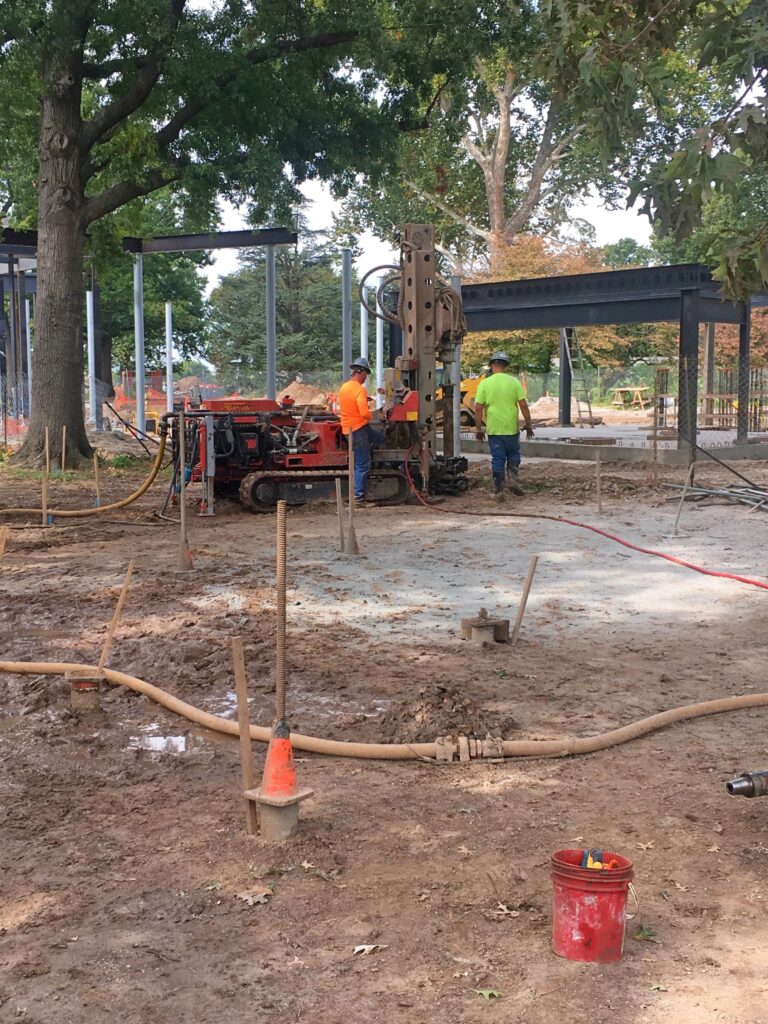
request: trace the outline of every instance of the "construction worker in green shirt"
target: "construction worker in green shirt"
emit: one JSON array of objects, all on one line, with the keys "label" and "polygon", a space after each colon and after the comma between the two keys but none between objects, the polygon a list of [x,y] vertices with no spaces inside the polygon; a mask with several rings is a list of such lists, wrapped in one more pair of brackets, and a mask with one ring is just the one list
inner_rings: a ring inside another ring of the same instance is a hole
[{"label": "construction worker in green shirt", "polygon": [[494,497],[498,500],[503,500],[505,478],[508,472],[510,491],[519,496],[525,494],[517,479],[521,459],[520,450],[519,413],[523,414],[527,439],[533,438],[530,411],[526,401],[523,386],[517,378],[507,373],[510,361],[506,353],[499,351],[491,355],[490,364],[491,374],[481,381],[477,391],[475,408],[477,440],[482,440],[487,434],[491,458],[494,487]]}]

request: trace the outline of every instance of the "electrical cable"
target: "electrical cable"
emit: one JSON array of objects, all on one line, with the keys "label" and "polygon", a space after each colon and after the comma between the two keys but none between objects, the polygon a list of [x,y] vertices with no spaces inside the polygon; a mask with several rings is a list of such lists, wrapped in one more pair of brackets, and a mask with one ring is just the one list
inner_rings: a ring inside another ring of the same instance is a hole
[{"label": "electrical cable", "polygon": [[152,455],[143,443],[142,438],[156,444],[159,444],[158,439],[141,430],[122,417],[117,411],[109,402],[104,402],[107,406],[114,414],[127,428],[136,438],[142,445],[150,456]]},{"label": "electrical cable", "polygon": [[411,476],[407,458],[404,464],[406,475],[413,493],[423,506],[435,512],[446,512],[450,514],[480,517],[541,519],[564,524],[591,531],[625,547],[640,553],[664,559],[670,562],[708,576],[730,580],[753,586],[768,591],[768,583],[741,575],[708,569],[673,555],[640,546],[592,525],[568,518],[541,513],[509,512],[486,512],[445,508],[433,505],[426,501],[415,486]]},{"label": "electrical cable", "polygon": [[[768,693],[759,693],[704,701],[667,710],[598,735],[583,737],[570,736],[552,740],[501,740],[501,747],[504,758],[551,758],[592,753],[622,744],[675,723],[700,717],[768,706]],[[291,743],[295,749],[326,755],[368,759],[405,760],[437,760],[437,746],[436,742],[408,743],[364,743],[330,740],[291,732]],[[104,678],[112,684],[125,686],[148,697],[165,708],[204,728],[233,736],[239,736],[239,726],[236,720],[222,718],[198,708],[141,679],[116,670],[106,668],[101,671]],[[67,671],[92,675],[98,671],[98,666],[73,663],[21,662],[0,661],[0,674],[62,675]],[[268,743],[273,735],[270,728],[252,725],[249,732],[252,740]],[[494,752],[491,756],[497,757],[498,746],[494,744]]]}]

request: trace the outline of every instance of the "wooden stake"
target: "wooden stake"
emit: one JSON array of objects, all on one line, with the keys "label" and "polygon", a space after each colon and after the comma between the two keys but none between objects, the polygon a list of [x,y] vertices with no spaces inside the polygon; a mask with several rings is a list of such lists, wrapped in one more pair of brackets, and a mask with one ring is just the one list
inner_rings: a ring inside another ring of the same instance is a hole
[{"label": "wooden stake", "polygon": [[673,532],[674,536],[677,536],[678,525],[684,501],[686,497],[687,491],[692,482],[695,469],[695,462],[690,463],[689,471],[681,496],[674,524]]},{"label": "wooden stake", "polygon": [[[239,637],[232,637],[233,662],[236,686],[238,722],[243,790],[248,792],[254,788],[254,780],[248,704],[248,699],[243,640]],[[247,834],[256,834],[258,825],[256,804],[251,800],[245,797]]]},{"label": "wooden stake", "polygon": [[66,459],[66,423],[62,427],[61,457],[61,471],[62,477],[65,473]]},{"label": "wooden stake", "polygon": [[100,480],[100,475],[98,454],[94,452],[93,458],[96,499],[96,506],[101,507]]},{"label": "wooden stake", "polygon": [[45,430],[45,472],[48,477],[50,474],[50,450],[49,433],[49,429],[46,425]]},{"label": "wooden stake", "polygon": [[45,471],[42,480],[42,497],[41,495],[42,526],[46,528],[49,524],[48,519],[48,486],[49,480],[47,471]]},{"label": "wooden stake", "polygon": [[340,550],[344,552],[344,515],[342,491],[342,483],[341,479],[337,477],[335,481],[337,509],[340,538]]},{"label": "wooden stake", "polygon": [[7,541],[9,534],[9,529],[6,525],[0,528],[0,559],[1,561],[5,551]]},{"label": "wooden stake", "polygon": [[109,655],[111,644],[120,619],[121,614],[126,598],[133,571],[134,561],[132,560],[129,564],[108,631],[98,665],[98,672],[102,673]]},{"label": "wooden stake", "polygon": [[538,561],[538,556],[534,555],[531,560],[518,611],[510,642],[512,646],[516,645],[519,635],[528,598],[531,588]]},{"label": "wooden stake", "polygon": [[597,510],[600,515],[603,511],[602,506],[601,470],[601,459],[599,449],[596,452],[596,486],[597,506]]}]

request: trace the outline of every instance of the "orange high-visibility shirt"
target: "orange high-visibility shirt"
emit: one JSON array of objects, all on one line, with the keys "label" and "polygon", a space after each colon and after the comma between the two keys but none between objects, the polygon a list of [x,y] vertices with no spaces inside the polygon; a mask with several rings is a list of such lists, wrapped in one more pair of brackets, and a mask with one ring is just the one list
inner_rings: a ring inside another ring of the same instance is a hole
[{"label": "orange high-visibility shirt", "polygon": [[367,393],[363,385],[357,381],[350,379],[343,384],[339,390],[337,399],[342,432],[347,435],[350,430],[354,431],[366,425],[372,418],[372,413],[369,407]]}]

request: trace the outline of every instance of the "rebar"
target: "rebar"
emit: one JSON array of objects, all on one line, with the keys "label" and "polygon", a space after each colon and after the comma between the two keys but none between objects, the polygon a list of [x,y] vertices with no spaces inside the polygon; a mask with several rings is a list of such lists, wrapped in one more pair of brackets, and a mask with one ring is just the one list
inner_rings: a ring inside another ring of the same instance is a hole
[{"label": "rebar", "polygon": [[286,715],[286,587],[287,580],[286,567],[286,520],[287,502],[280,499],[277,503],[277,541],[276,564],[277,592],[276,660],[276,718],[278,723],[282,722]]}]

